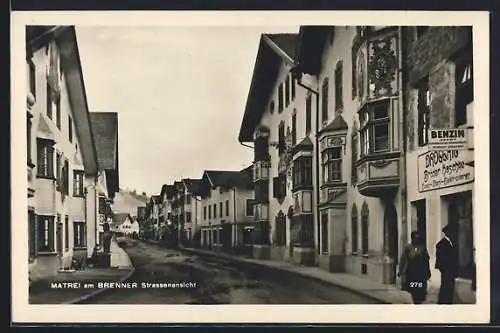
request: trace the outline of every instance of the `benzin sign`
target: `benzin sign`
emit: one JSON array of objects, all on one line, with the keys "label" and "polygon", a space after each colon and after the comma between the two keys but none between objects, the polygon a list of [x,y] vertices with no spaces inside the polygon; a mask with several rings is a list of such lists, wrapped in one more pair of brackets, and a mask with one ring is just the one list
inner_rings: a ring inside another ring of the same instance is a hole
[{"label": "benzin sign", "polygon": [[449,187],[465,184],[474,181],[474,168],[472,165],[472,151],[464,150],[449,150],[447,151],[430,151],[418,157],[418,184],[419,192],[424,192]]},{"label": "benzin sign", "polygon": [[466,149],[470,148],[471,144],[470,132],[468,128],[457,128],[459,129],[451,128],[445,128],[441,129],[429,129],[428,134],[428,140],[429,150],[457,150]]}]

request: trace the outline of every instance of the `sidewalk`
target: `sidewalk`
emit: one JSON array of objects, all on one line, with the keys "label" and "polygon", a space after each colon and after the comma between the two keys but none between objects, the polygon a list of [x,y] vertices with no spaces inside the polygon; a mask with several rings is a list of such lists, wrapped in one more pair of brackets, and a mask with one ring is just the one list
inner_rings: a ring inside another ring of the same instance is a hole
[{"label": "sidewalk", "polygon": [[[29,304],[71,304],[78,303],[103,292],[108,289],[99,287],[99,282],[122,282],[128,279],[135,271],[129,258],[125,251],[118,246],[117,242],[113,239],[111,243],[111,268],[88,268],[79,271],[63,272],[59,272],[55,277],[38,280],[33,282],[29,296]],[[58,282],[70,282],[75,283],[71,287],[59,285]],[[86,289],[85,284],[93,284]]]},{"label": "sidewalk", "polygon": [[[260,265],[291,272],[336,285],[362,295],[377,299],[382,303],[391,304],[413,304],[409,293],[402,291],[396,285],[386,285],[371,281],[371,280],[345,273],[332,273],[322,270],[318,267],[296,266],[284,261],[268,260],[261,260],[241,257],[220,253],[215,253],[211,251],[191,248],[179,248],[194,253],[202,253],[214,256],[220,256],[228,259]],[[439,291],[434,288],[429,288],[427,299],[425,304],[437,304],[437,292]]]}]

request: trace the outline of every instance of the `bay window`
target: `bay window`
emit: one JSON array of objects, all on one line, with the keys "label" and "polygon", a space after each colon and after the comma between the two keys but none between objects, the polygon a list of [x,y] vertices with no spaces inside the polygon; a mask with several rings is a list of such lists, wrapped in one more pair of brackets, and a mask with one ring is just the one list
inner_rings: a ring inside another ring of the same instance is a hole
[{"label": "bay window", "polygon": [[312,157],[298,157],[293,163],[293,188],[305,186],[312,186]]},{"label": "bay window", "polygon": [[361,153],[363,157],[375,153],[379,153],[389,151],[390,148],[389,143],[389,130],[390,126],[389,105],[389,101],[382,101],[366,106],[360,113],[360,123]]},{"label": "bay window", "polygon": [[342,181],[342,153],[341,155],[342,147],[334,147],[328,149],[323,152],[323,183],[338,182]]}]

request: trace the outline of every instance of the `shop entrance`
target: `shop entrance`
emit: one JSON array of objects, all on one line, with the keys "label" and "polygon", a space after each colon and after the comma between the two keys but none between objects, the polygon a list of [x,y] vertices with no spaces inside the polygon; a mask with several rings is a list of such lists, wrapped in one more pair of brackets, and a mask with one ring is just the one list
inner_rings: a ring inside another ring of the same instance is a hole
[{"label": "shop entrance", "polygon": [[448,223],[453,231],[452,242],[457,245],[458,253],[459,269],[458,276],[467,279],[473,279],[475,274],[473,230],[472,192],[468,191],[460,194],[454,195],[448,197]]}]

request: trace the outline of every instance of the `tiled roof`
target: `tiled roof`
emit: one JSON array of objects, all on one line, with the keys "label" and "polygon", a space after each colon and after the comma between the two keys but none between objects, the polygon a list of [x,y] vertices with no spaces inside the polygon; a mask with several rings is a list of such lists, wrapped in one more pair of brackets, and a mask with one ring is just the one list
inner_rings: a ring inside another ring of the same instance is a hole
[{"label": "tiled roof", "polygon": [[92,130],[96,147],[99,167],[102,169],[116,169],[118,164],[117,157],[118,124],[118,116],[116,112],[91,112],[90,115]]},{"label": "tiled roof", "polygon": [[343,117],[339,114],[338,114],[333,121],[321,130],[320,132],[331,131],[347,130],[348,128],[348,126]]},{"label": "tiled roof", "polygon": [[294,59],[295,57],[295,53],[296,45],[298,38],[298,34],[295,34],[284,33],[280,34],[266,34],[272,41],[291,58]]},{"label": "tiled roof", "polygon": [[220,171],[210,170],[206,171],[207,175],[210,179],[215,187],[222,186],[227,188],[238,187],[249,187],[253,186],[253,176],[251,167],[248,167],[240,171]]}]

